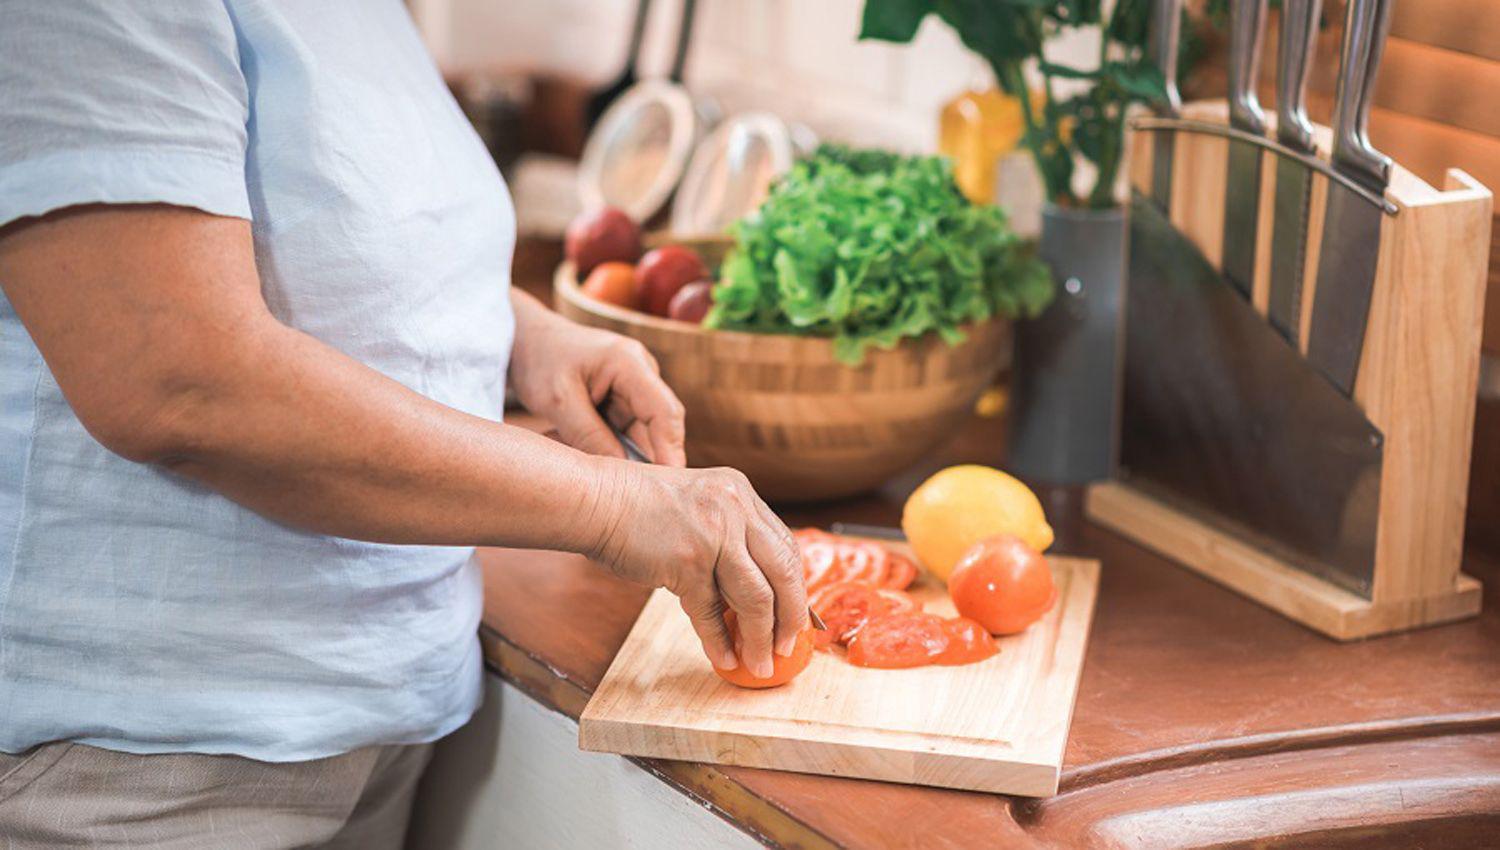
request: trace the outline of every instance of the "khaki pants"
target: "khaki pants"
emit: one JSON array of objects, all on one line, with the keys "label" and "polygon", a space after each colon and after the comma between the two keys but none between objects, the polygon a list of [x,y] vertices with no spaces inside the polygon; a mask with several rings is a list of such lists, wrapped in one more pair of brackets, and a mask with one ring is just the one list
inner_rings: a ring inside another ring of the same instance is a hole
[{"label": "khaki pants", "polygon": [[338,756],[306,762],[266,763],[238,757],[189,754],[134,755],[63,742],[43,745],[18,755],[0,754],[0,849],[17,850],[36,848],[280,848],[323,847],[380,850],[402,846],[417,783],[431,756],[432,745],[368,747]]}]

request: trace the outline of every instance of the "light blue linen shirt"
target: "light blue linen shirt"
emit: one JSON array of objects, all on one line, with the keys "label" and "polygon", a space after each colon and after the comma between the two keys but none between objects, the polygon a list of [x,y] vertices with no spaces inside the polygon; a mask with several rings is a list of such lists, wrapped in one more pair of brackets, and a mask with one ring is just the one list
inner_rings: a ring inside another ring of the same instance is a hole
[{"label": "light blue linen shirt", "polygon": [[[507,292],[515,219],[497,170],[446,89],[400,0],[54,0],[0,4],[0,225],[75,204],[162,202],[250,220],[263,296],[276,317],[433,400],[498,421],[513,328]],[[425,742],[465,723],[480,699],[481,662],[476,634],[482,591],[471,548],[383,546],[311,534],[268,520],[193,482],[112,455],[85,432],[8,301],[0,296],[0,750],[11,752],[62,739],[131,752],[231,753],[267,761],[309,760],[372,744]]]}]

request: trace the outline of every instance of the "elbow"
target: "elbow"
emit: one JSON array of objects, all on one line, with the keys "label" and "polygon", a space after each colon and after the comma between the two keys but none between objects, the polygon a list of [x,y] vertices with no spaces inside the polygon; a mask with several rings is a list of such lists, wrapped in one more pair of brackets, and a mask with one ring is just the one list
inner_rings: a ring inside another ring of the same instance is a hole
[{"label": "elbow", "polygon": [[194,459],[210,446],[213,399],[222,397],[211,377],[196,369],[119,376],[109,389],[80,400],[69,399],[79,420],[87,432],[106,449],[127,460],[138,463],[171,465]]}]

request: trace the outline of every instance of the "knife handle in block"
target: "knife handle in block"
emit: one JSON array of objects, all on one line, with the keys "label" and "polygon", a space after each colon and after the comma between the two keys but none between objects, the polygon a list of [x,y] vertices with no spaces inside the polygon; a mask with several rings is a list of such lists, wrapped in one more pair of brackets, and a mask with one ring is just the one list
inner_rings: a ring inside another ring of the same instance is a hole
[{"label": "knife handle in block", "polygon": [[1261,54],[1267,5],[1267,0],[1230,0],[1230,40],[1228,82],[1228,104],[1231,127],[1256,135],[1264,135],[1266,128],[1265,117],[1255,91]]},{"label": "knife handle in block", "polygon": [[1392,160],[1371,146],[1367,133],[1367,120],[1377,72],[1390,22],[1391,0],[1349,0],[1341,49],[1341,59],[1334,104],[1332,162],[1334,168],[1381,194],[1389,180]]},{"label": "knife handle in block", "polygon": [[1306,86],[1316,44],[1315,34],[1321,11],[1321,0],[1284,0],[1282,12],[1278,56],[1277,101],[1277,139],[1283,145],[1302,153],[1311,154],[1315,152],[1314,130],[1306,110]]},{"label": "knife handle in block", "polygon": [[1155,105],[1155,111],[1163,117],[1180,117],[1182,102],[1177,83],[1177,66],[1182,0],[1153,0],[1149,39],[1149,53],[1153,62],[1162,73],[1165,81],[1165,99]]}]

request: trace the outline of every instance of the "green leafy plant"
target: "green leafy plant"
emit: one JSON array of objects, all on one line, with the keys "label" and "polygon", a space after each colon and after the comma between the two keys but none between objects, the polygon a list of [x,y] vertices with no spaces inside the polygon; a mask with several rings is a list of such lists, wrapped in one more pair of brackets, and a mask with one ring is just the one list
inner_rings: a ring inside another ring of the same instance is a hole
[{"label": "green leafy plant", "polygon": [[963,340],[962,324],[995,316],[1034,316],[1051,300],[1053,284],[1045,266],[1033,257],[1010,228],[1001,208],[970,204],[954,183],[950,165],[945,159],[825,145],[779,180],[759,209],[732,226],[735,245],[722,266],[707,327],[833,337],[836,357],[852,366],[860,363],[868,346],[892,348],[902,340],[935,331],[952,345]]},{"label": "green leafy plant", "polygon": [[[1021,142],[1035,160],[1049,198],[1058,205],[1103,208],[1115,206],[1114,187],[1122,159],[1126,109],[1133,103],[1152,102],[1164,97],[1164,78],[1146,55],[1147,27],[1151,0],[1118,0],[1106,20],[1102,0],[865,0],[860,38],[909,43],[927,15],[935,15],[953,28],[964,44],[989,64],[1001,89],[1020,101],[1026,126]],[[1100,27],[1103,34],[1097,68],[1082,69],[1048,61],[1042,52],[1045,42],[1065,28]],[[1096,166],[1093,189],[1080,196],[1073,189],[1074,166],[1079,156]],[[1042,101],[1035,103],[1023,69],[1033,60],[1042,78]],[[1087,85],[1077,94],[1064,98],[1056,94],[1058,80],[1083,80]]]}]

